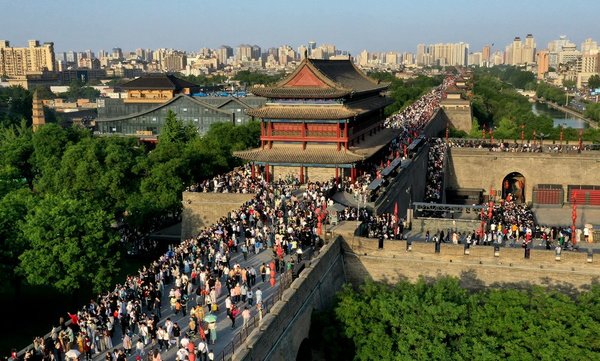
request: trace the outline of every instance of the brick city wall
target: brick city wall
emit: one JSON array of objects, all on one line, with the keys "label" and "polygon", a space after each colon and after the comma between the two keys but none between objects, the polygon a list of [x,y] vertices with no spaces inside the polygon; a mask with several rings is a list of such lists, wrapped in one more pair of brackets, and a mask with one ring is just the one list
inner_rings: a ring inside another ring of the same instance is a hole
[{"label": "brick city wall", "polygon": [[600,165],[598,152],[590,152],[579,154],[530,153],[492,152],[481,149],[459,148],[450,148],[445,177],[446,188],[479,188],[487,191],[491,188],[498,190],[502,189],[502,181],[509,173],[517,172],[525,176],[525,194],[526,202],[530,202],[532,198],[533,187],[538,184],[561,184],[565,192],[565,203],[567,199],[567,185],[600,185]]},{"label": "brick city wall", "polygon": [[184,239],[196,234],[203,228],[212,225],[222,217],[226,217],[229,211],[240,209],[239,207],[254,197],[254,194],[220,193],[183,192],[182,237]]},{"label": "brick city wall", "polygon": [[488,246],[475,246],[470,249],[470,255],[464,255],[463,245],[442,244],[440,254],[434,254],[434,243],[413,243],[411,252],[406,252],[406,241],[385,241],[383,250],[378,250],[378,240],[356,237],[345,229],[338,233],[334,228],[333,233],[343,236],[342,247],[345,255],[344,260],[347,280],[356,286],[368,278],[393,284],[401,280],[416,281],[419,277],[434,278],[447,275],[459,277],[465,287],[481,287],[505,283],[549,285],[560,285],[577,288],[583,288],[600,278],[600,259],[595,259],[593,263],[587,263],[587,253],[563,252],[560,261],[556,261],[554,251],[532,249],[530,259],[524,259],[524,250],[520,248],[500,248],[500,257],[494,257],[493,248]]},{"label": "brick city wall", "polygon": [[312,311],[325,309],[331,306],[335,296],[345,281],[344,270],[340,247],[341,239],[333,239],[330,243],[326,244],[321,251],[302,272],[299,276],[283,294],[282,300],[275,304],[269,313],[264,318],[258,329],[252,331],[245,343],[237,350],[232,359],[238,361],[262,360],[295,361],[301,344],[308,336]]},{"label": "brick city wall", "polygon": [[412,231],[425,234],[425,232],[429,230],[431,235],[438,231],[444,231],[446,234],[448,229],[455,230],[462,233],[469,232],[479,229],[481,222],[477,220],[459,219],[435,218],[414,218],[412,222]]},{"label": "brick city wall", "polygon": [[[423,146],[407,165],[401,165],[402,169],[390,183],[382,194],[378,198],[375,202],[375,210],[378,214],[385,213],[393,213],[396,202],[398,203],[398,210],[400,217],[406,217],[408,208],[410,201],[415,202],[419,202],[423,200],[425,193],[425,181],[429,146]],[[448,119],[443,111],[438,110],[424,129],[422,133],[429,137],[434,137],[439,136],[446,126]]]},{"label": "brick city wall", "polygon": [[459,130],[469,133],[472,127],[472,114],[470,104],[469,106],[458,108],[444,108],[443,111],[449,120],[451,126]]}]

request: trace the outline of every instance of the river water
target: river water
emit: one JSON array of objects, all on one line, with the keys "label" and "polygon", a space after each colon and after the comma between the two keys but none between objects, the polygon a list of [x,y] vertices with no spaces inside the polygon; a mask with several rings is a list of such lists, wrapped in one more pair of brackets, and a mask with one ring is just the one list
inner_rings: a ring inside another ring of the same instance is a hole
[{"label": "river water", "polygon": [[588,124],[583,120],[575,117],[569,114],[556,109],[551,108],[546,104],[536,102],[532,104],[532,110],[534,114],[539,115],[546,115],[552,118],[554,123],[554,127],[558,127],[562,125],[563,127],[570,128],[578,129],[587,128]]}]

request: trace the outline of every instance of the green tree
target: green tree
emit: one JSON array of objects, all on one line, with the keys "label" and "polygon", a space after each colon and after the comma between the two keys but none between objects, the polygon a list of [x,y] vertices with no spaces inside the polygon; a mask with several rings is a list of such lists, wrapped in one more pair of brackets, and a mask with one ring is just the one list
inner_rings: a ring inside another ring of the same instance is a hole
[{"label": "green tree", "polygon": [[27,184],[31,189],[33,182],[33,170],[29,161],[33,153],[32,136],[31,128],[27,126],[26,122],[22,120],[20,126],[16,126],[12,125],[4,128],[0,127],[0,197],[9,191]]},{"label": "green tree", "polygon": [[90,86],[85,85],[82,81],[78,80],[74,80],[69,83],[69,88],[66,92],[59,95],[60,97],[72,102],[78,99],[84,99],[93,100],[97,99],[100,95],[100,91],[95,89]]},{"label": "green tree", "polygon": [[21,226],[29,209],[35,204],[34,200],[35,198],[34,194],[27,188],[20,188],[12,191],[4,195],[0,200],[0,284],[10,281],[14,282],[17,288],[20,283],[20,278],[16,271],[19,264],[19,256],[26,250],[30,248],[29,241]]},{"label": "green tree", "polygon": [[597,300],[600,295],[600,286],[594,285],[590,290],[575,296],[564,294],[556,290],[534,287],[522,289],[508,288],[493,288],[468,292],[460,286],[458,279],[443,277],[431,282],[426,282],[422,279],[415,283],[401,282],[393,286],[368,281],[357,290],[346,286],[338,295],[335,314],[345,336],[355,345],[355,360],[577,360],[599,359],[600,355],[600,311]]},{"label": "green tree", "polygon": [[62,292],[69,293],[89,286],[97,293],[109,288],[118,269],[117,266],[120,256],[118,249],[118,238],[111,228],[112,216],[87,199],[75,199],[59,195],[47,195],[36,204],[26,216],[22,229],[31,242],[31,248],[23,252],[20,257],[22,270],[28,282],[34,285],[50,285]]},{"label": "green tree", "polygon": [[31,125],[32,109],[32,94],[27,90],[18,85],[5,88],[0,88],[0,125],[6,126],[15,125],[19,125],[22,120],[25,119],[28,125]]},{"label": "green tree", "polygon": [[33,89],[32,94],[37,91],[39,99],[47,100],[56,98],[56,95],[52,92],[48,86],[43,86],[39,85],[41,86],[37,86]]},{"label": "green tree", "polygon": [[182,120],[177,118],[176,114],[171,110],[169,110],[166,117],[165,122],[160,134],[159,138],[161,144],[177,142],[181,143],[185,143],[197,137],[198,135],[197,129],[191,124],[185,124]]},{"label": "green tree", "polygon": [[588,80],[588,88],[591,89],[595,89],[600,88],[600,75],[595,74],[597,75],[592,75]]},{"label": "green tree", "polygon": [[564,80],[563,83],[563,87],[567,88],[568,89],[574,89],[576,86],[576,81],[574,80]]}]

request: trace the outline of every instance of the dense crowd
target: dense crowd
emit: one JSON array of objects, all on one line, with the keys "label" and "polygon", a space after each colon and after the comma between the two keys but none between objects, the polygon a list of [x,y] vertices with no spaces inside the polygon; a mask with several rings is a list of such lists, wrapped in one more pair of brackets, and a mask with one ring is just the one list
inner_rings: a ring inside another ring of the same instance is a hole
[{"label": "dense crowd", "polygon": [[444,90],[452,81],[449,77],[439,86],[424,95],[401,111],[390,116],[384,122],[385,126],[396,130],[398,134],[389,144],[381,159],[374,159],[371,161],[363,164],[364,173],[358,177],[354,183],[350,182],[345,186],[345,190],[355,195],[356,199],[369,201],[372,198],[370,193],[367,189],[369,184],[376,179],[382,178],[381,173],[394,159],[399,158],[404,161],[408,156],[407,149],[410,144],[419,137],[422,131],[438,108]]},{"label": "dense crowd", "polygon": [[428,157],[426,177],[425,202],[439,203],[442,199],[444,182],[444,168],[447,145],[439,138],[435,138],[430,141],[430,145]]},{"label": "dense crowd", "polygon": [[[203,230],[196,236],[186,240],[118,285],[111,291],[100,295],[76,312],[69,315],[69,326],[63,318],[52,330],[50,339],[35,339],[33,348],[27,355],[26,359],[63,360],[72,349],[80,352],[83,358],[90,359],[96,354],[105,353],[105,360],[124,360],[133,354],[139,359],[147,357],[154,361],[160,360],[160,353],[170,347],[177,347],[177,360],[195,359],[197,354],[203,360],[212,352],[210,345],[217,339],[217,330],[214,322],[205,322],[205,315],[215,310],[219,299],[224,297],[228,315],[234,327],[238,312],[246,320],[255,298],[258,311],[262,309],[255,277],[271,275],[271,285],[275,284],[275,275],[285,268],[283,260],[286,255],[302,255],[302,248],[317,247],[320,243],[319,235],[327,206],[332,204],[328,196],[340,190],[363,191],[387,163],[381,161],[355,183],[334,181],[309,183],[300,192],[298,179],[280,179],[267,184],[259,171],[253,176],[249,166],[237,168],[230,172],[189,187],[188,191],[231,193],[254,193],[254,198],[215,224]],[[388,161],[406,154],[406,148],[419,134],[436,109],[441,98],[442,87],[437,87],[400,113],[386,119],[386,125],[399,130],[399,135],[390,144]],[[369,233],[385,233],[389,238],[402,233],[402,222],[394,215],[371,216],[363,209],[348,207],[337,213],[338,220],[360,220],[375,226]],[[258,270],[231,263],[233,255],[258,253],[270,248],[274,254],[274,261]],[[190,324],[180,325],[162,316],[163,306],[167,306],[175,315],[190,313]]]},{"label": "dense crowd", "polygon": [[260,176],[252,178],[250,166],[246,165],[247,166],[235,168],[234,170],[227,173],[218,175],[210,179],[188,187],[186,190],[192,192],[205,192],[228,193],[255,193],[257,188],[258,188],[261,180]]},{"label": "dense crowd", "polygon": [[[254,190],[256,196],[240,208],[194,237],[184,241],[148,266],[141,269],[112,291],[100,295],[75,313],[69,315],[72,324],[66,326],[63,319],[53,330],[50,338],[36,343],[29,359],[49,359],[62,360],[69,350],[76,349],[88,358],[95,354],[109,351],[105,360],[120,360],[128,355],[145,356],[148,346],[159,356],[163,349],[173,345],[181,349],[184,343],[190,344],[189,333],[200,336],[200,346],[208,352],[210,343],[216,340],[217,329],[203,320],[205,314],[211,311],[221,295],[226,296],[227,314],[234,324],[238,305],[253,307],[251,293],[256,286],[256,277],[259,273],[264,281],[265,275],[270,274],[273,282],[276,274],[283,270],[285,255],[296,256],[303,248],[319,246],[320,240],[317,235],[331,193],[338,190],[334,181],[308,184],[299,195],[297,184],[281,182],[265,183],[258,174],[257,179],[249,180],[246,169],[238,169],[225,176],[213,179],[211,191],[226,191]],[[231,263],[232,256],[239,253],[245,255],[262,252],[266,248],[273,250],[276,261],[257,270]],[[178,325],[170,320],[161,318],[161,307],[164,299],[168,300],[170,308],[175,314],[190,312],[191,320],[188,325]],[[357,219],[356,209],[348,209],[338,215],[342,219]],[[187,348],[178,351],[181,360],[190,352]],[[115,340],[117,328],[122,338]],[[121,347],[113,349],[114,345],[123,343]],[[256,297],[257,308],[261,301]]]},{"label": "dense crowd", "polygon": [[[448,145],[453,148],[469,148],[486,149],[492,152],[514,152],[537,153],[574,153],[579,152],[579,145],[547,144],[533,143],[529,141],[521,143],[515,141],[511,142],[501,141],[494,141],[492,144],[491,140],[477,139],[463,139],[455,138],[448,141]],[[587,144],[582,146],[582,151],[596,151],[600,150],[600,146],[593,144]]]}]

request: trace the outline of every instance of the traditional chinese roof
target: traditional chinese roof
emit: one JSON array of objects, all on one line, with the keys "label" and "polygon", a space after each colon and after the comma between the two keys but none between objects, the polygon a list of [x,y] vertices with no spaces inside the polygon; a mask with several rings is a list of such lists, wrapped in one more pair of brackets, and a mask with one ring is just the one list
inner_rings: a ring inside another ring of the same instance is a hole
[{"label": "traditional chinese roof", "polygon": [[230,113],[222,109],[217,108],[207,103],[197,99],[194,97],[183,94],[179,94],[174,97],[166,102],[160,104],[155,107],[141,111],[141,112],[124,115],[111,118],[99,118],[95,121],[99,122],[103,122],[122,121],[135,118],[155,112],[156,112],[164,108],[168,108],[171,105],[177,102],[181,102],[186,101],[191,102],[192,105],[195,105],[217,113],[223,114],[225,116],[231,116]]},{"label": "traditional chinese roof", "polygon": [[371,97],[357,101],[345,104],[327,105],[266,105],[260,108],[246,110],[247,114],[255,117],[271,119],[298,119],[303,120],[316,119],[325,120],[346,119],[380,109],[392,103],[391,99],[383,97]]},{"label": "traditional chinese roof", "polygon": [[322,60],[305,58],[294,72],[273,86],[252,88],[252,92],[256,95],[271,98],[340,98],[349,95],[382,91],[388,87],[388,83],[380,83],[368,77],[357,68],[350,59],[340,60]]},{"label": "traditional chinese roof", "polygon": [[390,128],[386,128],[379,131],[375,134],[366,138],[365,140],[354,146],[350,147],[350,151],[362,156],[366,159],[370,157],[376,153],[392,141],[398,135],[398,131],[394,129]]},{"label": "traditional chinese roof", "polygon": [[198,85],[176,77],[174,75],[161,73],[154,73],[152,74],[148,74],[130,81],[121,85],[122,89],[141,90],[174,90],[179,91],[185,88],[193,88],[198,87]]},{"label": "traditional chinese roof", "polygon": [[274,144],[272,149],[267,149],[257,148],[249,150],[233,152],[235,156],[244,159],[257,162],[262,162],[271,164],[276,163],[309,164],[348,164],[357,162],[365,159],[365,157],[351,151],[341,150],[339,152],[335,146],[317,145],[310,145],[303,151],[299,144],[294,145],[282,144]]},{"label": "traditional chinese roof", "polygon": [[452,84],[446,88],[445,91],[447,93],[454,93],[454,94],[458,93],[462,93],[462,90],[458,88],[455,84]]},{"label": "traditional chinese roof", "polygon": [[290,105],[284,105],[280,106],[266,106],[256,109],[250,109],[246,110],[247,114],[255,117],[273,119],[299,119],[303,120],[314,119],[330,120],[351,118],[357,115],[357,113],[343,106],[306,106],[302,105],[298,106]]}]

